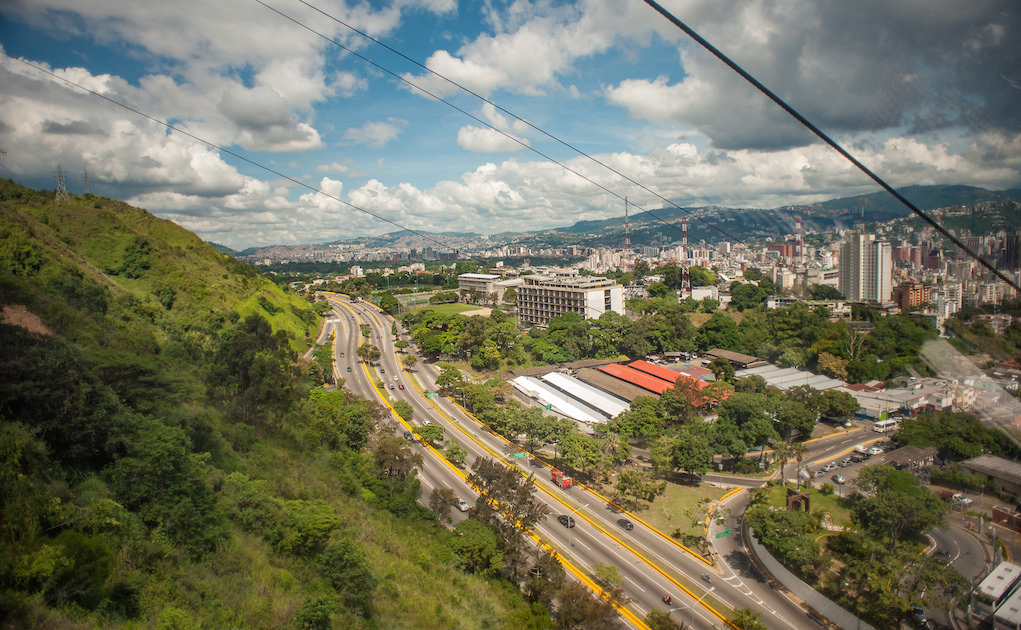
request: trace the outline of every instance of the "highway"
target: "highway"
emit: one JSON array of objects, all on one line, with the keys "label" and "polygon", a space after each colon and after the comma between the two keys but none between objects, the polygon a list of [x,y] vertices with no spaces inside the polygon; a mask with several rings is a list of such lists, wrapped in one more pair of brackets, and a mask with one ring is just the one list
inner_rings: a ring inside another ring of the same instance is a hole
[{"label": "highway", "polygon": [[[645,627],[640,621],[651,609],[670,610],[674,620],[696,628],[726,628],[725,618],[736,608],[749,608],[761,612],[769,628],[795,629],[821,627],[795,603],[763,581],[737,573],[727,561],[714,566],[632,515],[623,514],[603,497],[581,486],[566,491],[553,484],[546,464],[530,458],[511,458],[520,448],[488,430],[452,401],[444,396],[424,397],[435,390],[436,367],[420,361],[409,374],[400,363],[391,332],[393,321],[374,307],[335,296],[330,299],[338,316],[335,350],[337,376],[345,380],[347,389],[369,400],[379,400],[379,391],[390,400],[404,400],[413,407],[412,424],[433,423],[444,427],[446,440],[458,440],[468,453],[466,467],[479,456],[499,460],[526,475],[535,473],[536,498],[547,505],[551,516],[535,528],[535,534],[581,572],[592,576],[598,564],[618,566],[631,611],[623,619],[633,627]],[[478,496],[437,452],[420,445],[426,451],[420,477],[426,504],[432,487],[449,487],[472,505]],[[370,326],[368,341],[380,349],[381,357],[375,366],[364,365],[356,356],[361,323]],[[577,526],[569,529],[557,522],[556,515],[572,514]],[[616,523],[623,516],[632,521],[635,529],[627,531]],[[661,599],[667,593],[673,598],[669,608]],[[708,573],[709,584],[701,578]]]}]

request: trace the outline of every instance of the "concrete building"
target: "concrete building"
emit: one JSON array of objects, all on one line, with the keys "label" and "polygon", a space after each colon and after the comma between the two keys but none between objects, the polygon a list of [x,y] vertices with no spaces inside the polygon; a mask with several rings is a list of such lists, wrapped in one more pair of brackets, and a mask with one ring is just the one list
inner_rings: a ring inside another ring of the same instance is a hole
[{"label": "concrete building", "polygon": [[575,312],[586,318],[597,318],[605,312],[613,311],[623,315],[624,311],[623,286],[607,278],[588,276],[562,277],[557,276],[533,275],[524,277],[522,286],[518,287],[518,315],[521,321],[526,321],[545,327],[553,317],[569,312]]},{"label": "concrete building", "polygon": [[966,474],[976,476],[988,481],[992,481],[1000,491],[1013,495],[1016,499],[1021,497],[1021,463],[1004,458],[989,454],[985,454],[959,463]]},{"label": "concrete building", "polygon": [[851,234],[846,237],[844,244],[841,248],[840,265],[839,290],[847,300],[854,302],[864,301],[889,302],[892,294],[892,248],[890,243],[876,241],[874,235],[858,234]]},{"label": "concrete building", "polygon": [[500,276],[493,274],[465,273],[458,276],[458,289],[463,294],[468,294],[474,291],[478,291],[482,295],[492,292],[492,287],[496,282],[500,280]]}]

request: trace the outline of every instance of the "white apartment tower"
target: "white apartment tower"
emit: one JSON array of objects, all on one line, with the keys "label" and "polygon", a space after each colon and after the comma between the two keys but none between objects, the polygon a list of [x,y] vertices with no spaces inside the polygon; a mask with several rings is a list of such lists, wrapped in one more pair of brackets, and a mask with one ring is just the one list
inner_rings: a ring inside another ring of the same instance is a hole
[{"label": "white apartment tower", "polygon": [[892,294],[892,248],[890,243],[876,241],[874,235],[852,233],[846,237],[840,253],[840,266],[839,289],[847,301],[864,301],[889,302]]}]

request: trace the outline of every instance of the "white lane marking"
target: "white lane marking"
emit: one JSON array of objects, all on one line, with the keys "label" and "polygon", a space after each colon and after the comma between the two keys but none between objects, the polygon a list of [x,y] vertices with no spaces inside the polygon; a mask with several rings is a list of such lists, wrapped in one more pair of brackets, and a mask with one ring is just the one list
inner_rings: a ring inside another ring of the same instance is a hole
[{"label": "white lane marking", "polygon": [[630,578],[628,576],[624,576],[626,580],[630,582],[637,588],[643,592],[647,592],[646,589],[645,589],[640,586]]}]

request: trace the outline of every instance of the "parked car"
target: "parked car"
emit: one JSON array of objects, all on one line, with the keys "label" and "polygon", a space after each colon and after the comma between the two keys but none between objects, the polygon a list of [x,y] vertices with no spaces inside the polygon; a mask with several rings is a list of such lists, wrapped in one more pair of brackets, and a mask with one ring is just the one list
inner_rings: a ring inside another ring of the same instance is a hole
[{"label": "parked car", "polygon": [[854,451],[858,453],[865,453],[867,450],[865,446],[860,444],[854,447]]},{"label": "parked car", "polygon": [[817,478],[822,476],[824,475],[826,471],[821,469],[820,470],[816,470],[813,475],[813,476]]},{"label": "parked car", "polygon": [[456,505],[460,512],[464,512],[468,511],[470,507],[468,503],[459,497]]},{"label": "parked car", "polygon": [[883,449],[878,447],[873,447],[868,449],[868,454],[871,456],[879,455],[885,452],[884,451]]},{"label": "parked car", "polygon": [[829,472],[837,469],[838,468],[837,464],[829,463],[824,466],[822,470],[826,472]]},{"label": "parked car", "polygon": [[841,461],[839,464],[840,467],[846,467],[852,464],[853,463],[852,459],[849,457]]},{"label": "parked car", "polygon": [[617,520],[617,524],[624,529],[629,531],[633,530],[634,526],[632,522],[627,519],[622,518]]},{"label": "parked car", "polygon": [[964,505],[969,505],[973,503],[973,500],[960,493],[956,493],[952,495],[951,499],[955,504]]},{"label": "parked car", "polygon": [[575,520],[570,516],[562,514],[558,516],[558,522],[567,528],[571,528],[575,527]]},{"label": "parked car", "polygon": [[846,483],[846,478],[841,475],[837,474],[832,476],[832,480],[837,484],[842,484]]}]

